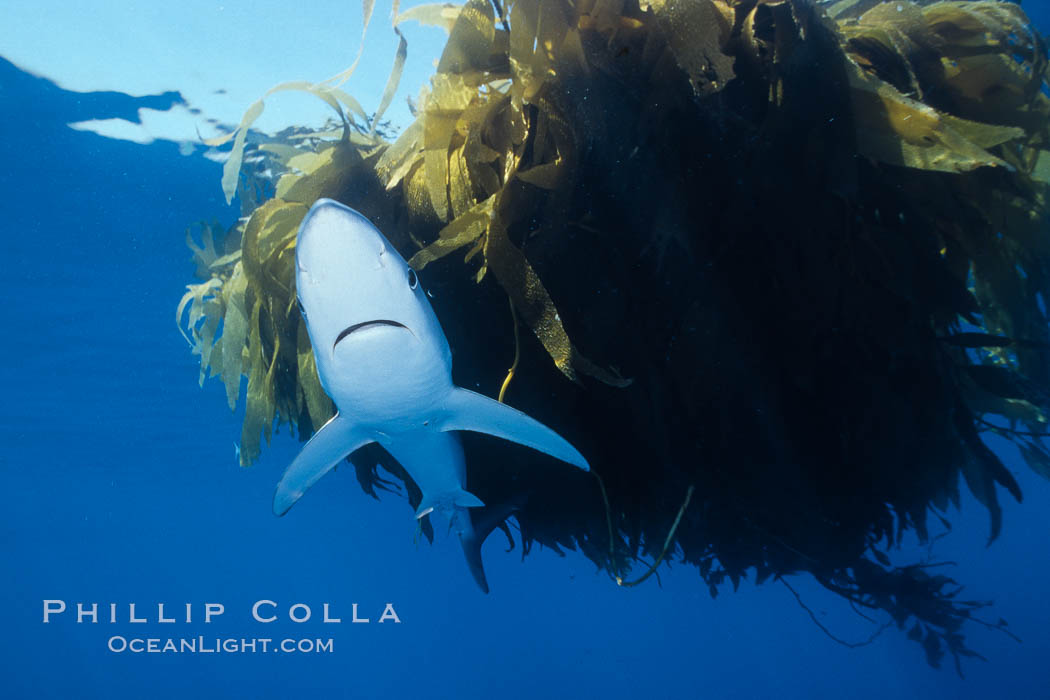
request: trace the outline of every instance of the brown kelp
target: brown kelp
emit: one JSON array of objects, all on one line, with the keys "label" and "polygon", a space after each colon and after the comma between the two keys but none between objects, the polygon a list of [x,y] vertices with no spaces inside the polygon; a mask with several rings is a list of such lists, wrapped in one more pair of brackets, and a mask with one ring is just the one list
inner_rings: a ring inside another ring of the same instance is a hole
[{"label": "brown kelp", "polygon": [[[412,124],[391,143],[335,83],[302,86],[332,104],[340,120],[328,132],[297,132],[253,144],[245,117],[224,182],[229,196],[239,187],[248,209],[221,257],[209,237],[195,250],[199,278],[179,305],[203,369],[222,377],[234,407],[242,375],[248,377],[241,460],[249,465],[276,424],[294,425],[305,440],[334,410],[318,383],[308,338],[295,306],[293,260],[297,224],[315,198],[332,197],[365,213],[424,275],[455,354],[456,383],[506,393],[506,400],[556,428],[586,453],[598,478],[561,469],[535,453],[467,435],[469,489],[488,503],[514,503],[524,552],[534,544],[580,551],[622,584],[639,562],[676,558],[695,566],[714,596],[727,579],[735,588],[750,569],[758,582],[804,571],[857,607],[883,611],[923,646],[931,663],[970,655],[961,630],[983,604],[960,600],[955,582],[924,564],[892,567],[886,555],[909,530],[926,540],[929,513],[942,522],[959,499],[959,476],[990,513],[992,539],[1002,528],[999,489],[1020,500],[1018,483],[982,439],[993,432],[1017,443],[1032,469],[1050,476],[1046,418],[1050,405],[1050,344],[1045,305],[1050,286],[1046,191],[1050,173],[1046,46],[1017,5],[1003,2],[912,2],[772,0],[472,0],[465,4],[418,7],[397,18],[444,25],[450,37]],[[394,486],[376,468],[408,478],[388,456],[376,450],[354,460],[358,478],[368,493]],[[270,187],[239,164],[245,152],[282,176]]]}]

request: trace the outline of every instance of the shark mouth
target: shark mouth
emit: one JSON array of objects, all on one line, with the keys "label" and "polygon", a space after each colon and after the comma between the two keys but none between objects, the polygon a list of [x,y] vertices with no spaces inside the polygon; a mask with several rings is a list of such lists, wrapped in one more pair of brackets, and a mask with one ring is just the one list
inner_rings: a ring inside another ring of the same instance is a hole
[{"label": "shark mouth", "polygon": [[362,330],[366,328],[378,326],[389,326],[402,328],[409,330],[404,324],[391,320],[379,319],[358,323],[345,328],[337,337],[333,344],[333,350],[338,343],[356,331]]}]

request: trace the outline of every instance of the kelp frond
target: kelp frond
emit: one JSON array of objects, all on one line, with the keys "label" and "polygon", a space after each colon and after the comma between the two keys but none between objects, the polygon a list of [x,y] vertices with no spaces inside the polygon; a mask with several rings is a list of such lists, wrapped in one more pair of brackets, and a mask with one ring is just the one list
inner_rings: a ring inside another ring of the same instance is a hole
[{"label": "kelp frond", "polygon": [[[957,629],[971,611],[952,602],[939,578],[923,600],[888,601],[873,592],[879,581],[916,579],[872,564],[910,528],[925,539],[927,515],[958,503],[960,476],[990,514],[993,539],[1002,525],[999,488],[1020,499],[1018,483],[982,439],[991,430],[1012,440],[1037,472],[1050,475],[1047,416],[1050,411],[1050,238],[1047,233],[1050,132],[1046,45],[1016,4],[996,2],[743,0],[472,0],[462,5],[429,5],[395,13],[395,27],[410,20],[445,27],[450,36],[411,125],[390,143],[335,81],[277,85],[310,92],[334,107],[335,128],[260,144],[280,176],[236,230],[244,243],[219,255],[207,238],[196,249],[198,277],[178,307],[202,370],[221,375],[234,405],[242,376],[248,377],[241,463],[251,464],[276,424],[292,424],[304,439],[331,414],[294,301],[294,234],[305,211],[319,196],[345,201],[375,222],[402,254],[463,309],[442,318],[466,380],[498,387],[515,352],[515,396],[580,439],[603,485],[508,458],[500,475],[469,467],[472,490],[487,502],[529,501],[517,512],[524,544],[577,549],[618,577],[629,559],[680,554],[710,585],[807,571],[843,595],[888,611],[899,624],[913,618],[925,648],[967,655]],[[238,173],[262,99],[241,120],[222,183],[228,198],[254,176]],[[403,35],[378,113],[390,102],[407,46]],[[516,317],[533,331],[514,342],[505,314],[508,296]],[[376,484],[373,464],[358,474],[364,484]]]}]

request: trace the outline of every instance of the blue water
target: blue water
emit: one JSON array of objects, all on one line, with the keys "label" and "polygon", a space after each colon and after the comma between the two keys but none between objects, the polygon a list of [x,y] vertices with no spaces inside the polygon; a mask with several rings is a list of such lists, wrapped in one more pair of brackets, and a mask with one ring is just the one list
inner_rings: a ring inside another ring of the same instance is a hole
[{"label": "blue water", "polygon": [[[531,698],[722,697],[878,698],[1047,697],[1050,607],[1045,591],[1049,570],[1050,484],[1032,475],[1012,451],[998,446],[1026,493],[1023,506],[1004,499],[1004,535],[986,549],[987,517],[967,496],[952,535],[937,544],[938,557],[959,562],[951,574],[968,585],[964,597],[997,601],[985,617],[1006,619],[1023,642],[971,625],[968,643],[989,659],[965,664],[966,679],[927,667],[919,647],[891,629],[866,648],[847,649],[824,636],[781,584],[743,585],[712,600],[693,569],[676,565],[637,589],[619,589],[578,554],[504,552],[498,532],[484,548],[492,594],[485,596],[473,586],[457,544],[439,533],[435,546],[414,543],[416,527],[406,504],[390,496],[378,502],[363,495],[350,469],[338,471],[285,519],[269,512],[273,487],[300,444],[286,434],[277,435],[254,468],[238,468],[233,452],[241,427],[216,379],[197,387],[198,368],[174,322],[174,308],[193,272],[183,231],[198,219],[235,220],[219,189],[220,166],[199,156],[183,157],[171,144],[138,145],[71,130],[66,123],[90,118],[133,117],[136,106],[164,107],[172,95],[137,101],[121,94],[72,94],[0,61],[0,221],[3,227],[3,360],[0,364],[0,472],[4,491],[0,530],[4,575],[0,581],[0,698],[337,697]],[[109,651],[110,639],[215,637],[332,640],[332,652],[153,654]],[[873,628],[804,577],[792,582],[826,627],[847,640],[864,640]],[[250,607],[260,599],[277,602],[278,622],[253,621]],[[74,605],[98,603],[100,622],[76,624]],[[314,618],[299,625],[288,620],[288,608],[297,602],[310,606]],[[64,600],[70,609],[43,624],[43,600]],[[159,623],[157,603],[179,619],[191,603],[193,622]],[[1050,10],[1034,3],[1026,8],[1043,27],[1050,27]],[[205,625],[204,604],[223,603],[226,613]],[[377,621],[387,602],[393,605],[401,623]],[[148,623],[127,622],[129,602]],[[323,603],[342,624],[321,622]],[[109,603],[118,603],[119,622],[109,624]],[[369,624],[351,624],[353,603]]]}]

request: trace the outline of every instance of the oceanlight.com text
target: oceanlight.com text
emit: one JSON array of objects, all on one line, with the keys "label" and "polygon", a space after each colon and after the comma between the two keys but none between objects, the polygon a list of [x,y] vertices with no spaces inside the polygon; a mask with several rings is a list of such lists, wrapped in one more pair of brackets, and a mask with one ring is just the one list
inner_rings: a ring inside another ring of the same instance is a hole
[{"label": "oceanlight.com text", "polygon": [[115,635],[109,638],[107,647],[110,652],[135,654],[148,653],[179,653],[202,654],[224,653],[228,654],[245,653],[298,653],[303,654],[334,653],[334,643],[332,638],[299,639],[247,638],[196,637],[174,638],[144,638]]}]

